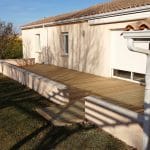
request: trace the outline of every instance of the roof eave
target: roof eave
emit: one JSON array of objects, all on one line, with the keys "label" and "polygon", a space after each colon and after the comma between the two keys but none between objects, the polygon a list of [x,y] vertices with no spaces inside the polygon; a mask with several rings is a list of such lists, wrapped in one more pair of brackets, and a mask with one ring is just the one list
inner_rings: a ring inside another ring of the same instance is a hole
[{"label": "roof eave", "polygon": [[136,31],[126,31],[121,34],[123,35],[125,39],[131,38],[135,39],[139,39],[137,38],[142,39],[140,38],[149,39],[150,37],[150,30],[140,30]]}]

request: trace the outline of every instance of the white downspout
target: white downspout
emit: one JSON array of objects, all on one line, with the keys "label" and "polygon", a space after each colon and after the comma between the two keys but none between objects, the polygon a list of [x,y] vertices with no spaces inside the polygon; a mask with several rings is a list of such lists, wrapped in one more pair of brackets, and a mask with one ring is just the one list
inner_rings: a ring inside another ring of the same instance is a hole
[{"label": "white downspout", "polygon": [[134,46],[134,39],[130,38],[128,38],[127,41],[127,46],[129,50],[134,52],[143,53],[149,55],[150,55],[150,50],[148,50],[140,48]]},{"label": "white downspout", "polygon": [[135,47],[134,44],[134,39],[130,38],[128,38],[127,41],[127,43],[129,50],[136,52],[143,53],[147,55],[147,59],[146,72],[145,83],[146,81],[145,85],[146,84],[145,90],[144,103],[144,108],[143,125],[144,134],[143,139],[143,150],[150,150],[150,50],[143,49]]}]

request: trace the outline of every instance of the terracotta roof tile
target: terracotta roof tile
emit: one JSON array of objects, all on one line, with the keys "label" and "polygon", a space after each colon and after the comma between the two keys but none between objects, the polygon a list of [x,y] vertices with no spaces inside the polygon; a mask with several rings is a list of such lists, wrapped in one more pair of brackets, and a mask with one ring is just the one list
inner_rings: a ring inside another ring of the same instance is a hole
[{"label": "terracotta roof tile", "polygon": [[139,30],[150,29],[150,18],[147,18],[147,19],[135,22],[135,23],[130,24],[126,26],[125,31],[136,30],[134,31]]},{"label": "terracotta roof tile", "polygon": [[31,23],[24,25],[23,27],[34,25],[38,25],[40,24],[54,22],[70,19],[79,18],[85,16],[90,16],[92,15],[101,14],[109,12],[131,8],[139,7],[141,6],[150,5],[150,0],[113,0],[106,3],[101,3],[91,7],[78,11],[73,12],[60,15],[52,17],[48,17]]}]

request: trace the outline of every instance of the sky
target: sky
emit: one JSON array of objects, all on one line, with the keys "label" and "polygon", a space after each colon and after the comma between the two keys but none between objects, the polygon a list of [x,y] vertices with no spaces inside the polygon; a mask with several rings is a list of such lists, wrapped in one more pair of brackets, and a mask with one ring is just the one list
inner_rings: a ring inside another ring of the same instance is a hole
[{"label": "sky", "polygon": [[20,27],[20,26],[30,22],[35,21],[42,18],[56,15],[72,11],[83,9],[96,4],[99,3],[107,1],[108,0],[0,0],[0,20],[13,23],[16,28]]}]

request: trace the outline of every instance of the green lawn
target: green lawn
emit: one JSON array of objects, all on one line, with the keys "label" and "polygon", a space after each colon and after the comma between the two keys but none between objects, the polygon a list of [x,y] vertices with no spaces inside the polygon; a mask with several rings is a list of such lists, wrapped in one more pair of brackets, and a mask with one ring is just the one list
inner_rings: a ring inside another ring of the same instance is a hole
[{"label": "green lawn", "polygon": [[17,149],[28,149],[26,150],[35,149],[40,149],[44,150],[51,149],[66,150],[81,149],[79,150],[86,149],[111,150],[125,150],[132,149],[125,144],[99,129],[94,126],[90,125],[75,124],[75,125],[63,127],[58,127],[53,125],[45,120],[36,113],[35,108],[43,106],[48,106],[52,104],[44,98],[39,95],[35,92],[8,78],[4,76],[0,75],[0,150]]}]

